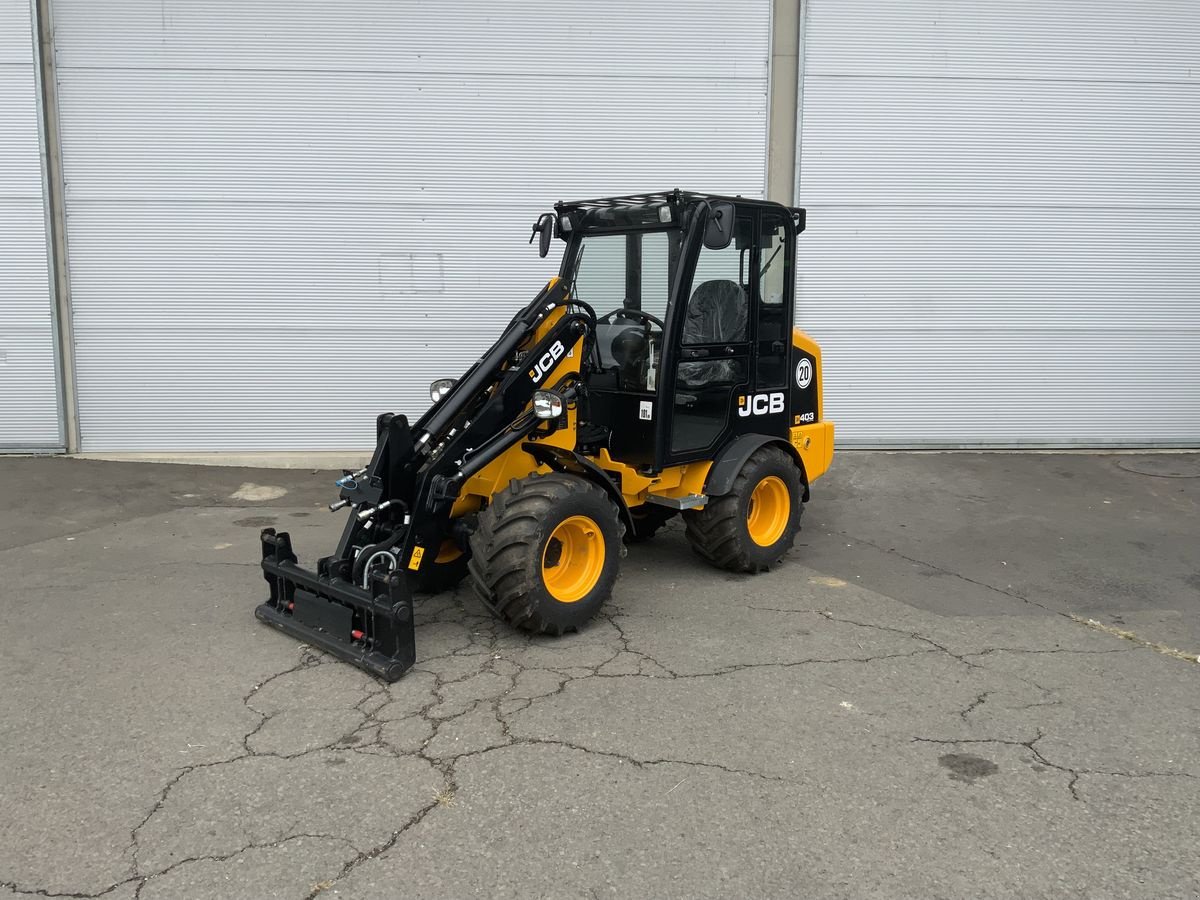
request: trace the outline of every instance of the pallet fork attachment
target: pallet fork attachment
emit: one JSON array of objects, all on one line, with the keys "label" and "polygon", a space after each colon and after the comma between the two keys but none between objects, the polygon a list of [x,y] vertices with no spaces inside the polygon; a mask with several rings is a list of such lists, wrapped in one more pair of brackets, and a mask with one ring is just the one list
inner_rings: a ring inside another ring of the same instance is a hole
[{"label": "pallet fork attachment", "polygon": [[287,533],[268,528],[261,533],[263,572],[270,589],[270,599],[256,608],[255,615],[259,620],[391,682],[398,680],[415,662],[415,646],[412,595],[404,571],[371,573],[369,591],[326,571],[314,574],[299,567]]}]

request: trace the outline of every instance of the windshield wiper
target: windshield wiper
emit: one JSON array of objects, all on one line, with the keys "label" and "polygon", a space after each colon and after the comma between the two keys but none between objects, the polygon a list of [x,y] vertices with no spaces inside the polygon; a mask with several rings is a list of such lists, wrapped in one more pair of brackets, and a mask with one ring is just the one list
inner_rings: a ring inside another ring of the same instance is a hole
[{"label": "windshield wiper", "polygon": [[761,267],[758,278],[760,279],[764,276],[776,257],[783,248],[782,243],[774,252],[765,264]]},{"label": "windshield wiper", "polygon": [[579,251],[576,258],[572,273],[569,294],[573,298],[577,297],[576,287],[578,274],[584,253],[586,250],[586,244],[581,244]]}]

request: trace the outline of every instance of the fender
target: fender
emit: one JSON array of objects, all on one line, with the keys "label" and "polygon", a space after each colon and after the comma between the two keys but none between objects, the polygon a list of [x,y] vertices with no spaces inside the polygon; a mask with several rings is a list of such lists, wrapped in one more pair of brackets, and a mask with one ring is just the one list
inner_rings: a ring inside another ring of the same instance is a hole
[{"label": "fender", "polygon": [[617,506],[628,533],[632,532],[634,525],[631,513],[620,490],[602,469],[585,457],[572,450],[554,446],[532,442],[522,443],[522,449],[540,463],[547,466],[557,472],[565,472],[581,476],[603,488]]},{"label": "fender", "polygon": [[735,478],[750,456],[758,449],[768,444],[778,446],[786,451],[799,468],[803,485],[803,501],[808,502],[810,495],[809,482],[802,460],[794,447],[787,441],[777,437],[761,434],[747,434],[739,437],[725,447],[713,462],[705,484],[705,494],[709,496],[718,496],[729,493],[732,489]]}]

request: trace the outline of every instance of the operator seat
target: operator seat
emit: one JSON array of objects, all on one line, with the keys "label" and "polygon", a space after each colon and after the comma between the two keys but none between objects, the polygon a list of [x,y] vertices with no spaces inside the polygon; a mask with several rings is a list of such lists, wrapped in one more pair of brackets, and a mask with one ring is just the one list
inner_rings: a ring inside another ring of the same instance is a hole
[{"label": "operator seat", "polygon": [[[706,280],[695,289],[688,304],[682,335],[682,345],[692,345],[745,342],[748,338],[748,300],[744,289],[733,280]],[[687,388],[697,388],[716,383],[730,384],[735,380],[736,370],[733,360],[719,359],[680,363],[679,378]]]}]

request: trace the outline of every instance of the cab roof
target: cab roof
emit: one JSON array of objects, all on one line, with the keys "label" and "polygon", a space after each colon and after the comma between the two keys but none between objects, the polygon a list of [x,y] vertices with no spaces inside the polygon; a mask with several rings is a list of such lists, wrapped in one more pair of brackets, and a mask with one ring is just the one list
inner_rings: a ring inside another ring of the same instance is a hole
[{"label": "cab roof", "polygon": [[702,200],[720,200],[746,206],[779,209],[786,209],[803,223],[805,211],[801,208],[785,206],[774,201],[751,198],[686,191],[677,188],[667,191],[650,192],[586,200],[560,201],[555,204],[555,210],[561,213],[576,210],[610,209],[626,206],[638,206],[665,203],[683,203]]}]

